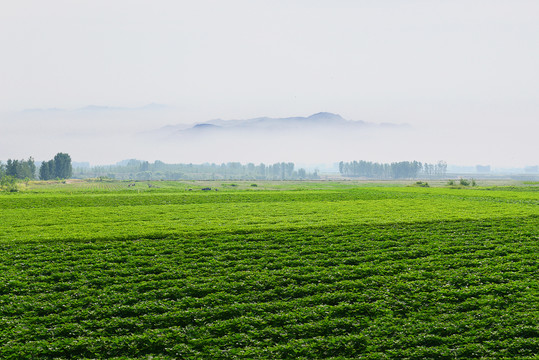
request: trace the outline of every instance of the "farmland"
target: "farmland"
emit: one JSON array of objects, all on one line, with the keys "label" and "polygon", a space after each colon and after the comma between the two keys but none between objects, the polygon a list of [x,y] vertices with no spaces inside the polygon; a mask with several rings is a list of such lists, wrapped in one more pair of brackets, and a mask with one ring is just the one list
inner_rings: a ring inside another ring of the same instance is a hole
[{"label": "farmland", "polygon": [[351,182],[262,182],[258,183],[170,182],[138,183],[81,181],[72,183],[51,182],[30,184],[22,193],[0,193],[0,359],[39,358],[138,358],[142,359],[213,358],[405,358],[535,358],[539,352],[539,190],[537,184],[483,188],[412,187]]}]

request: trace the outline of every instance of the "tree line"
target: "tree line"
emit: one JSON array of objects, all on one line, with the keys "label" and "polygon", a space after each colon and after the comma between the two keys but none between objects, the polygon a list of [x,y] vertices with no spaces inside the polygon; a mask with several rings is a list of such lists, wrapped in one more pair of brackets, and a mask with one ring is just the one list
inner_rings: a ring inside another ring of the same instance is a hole
[{"label": "tree line", "polygon": [[29,156],[28,160],[16,160],[8,159],[6,164],[0,163],[0,177],[8,176],[12,177],[16,179],[35,179],[36,175],[36,167],[34,159]]},{"label": "tree line", "polygon": [[40,163],[39,172],[35,161],[31,156],[26,160],[18,160],[8,159],[5,165],[0,161],[0,179],[9,178],[23,180],[34,180],[38,178],[42,180],[47,180],[59,178],[64,179],[70,178],[72,175],[72,170],[71,157],[65,153],[57,153],[53,159]]},{"label": "tree line", "polygon": [[167,164],[159,160],[151,162],[133,159],[124,161],[112,166],[101,166],[89,168],[76,168],[73,177],[87,178],[105,177],[126,180],[159,180],[163,179],[170,180],[289,180],[318,179],[317,171],[311,173],[302,168],[296,169],[293,162],[281,162],[270,164],[256,164],[252,163],[244,164],[237,162],[231,162],[219,164],[212,163],[196,164]]},{"label": "tree line", "polygon": [[412,179],[420,176],[427,177],[445,177],[447,169],[447,163],[443,161],[433,164],[423,163],[416,161],[408,161],[388,163],[381,163],[362,161],[343,162],[342,160],[339,164],[339,171],[341,175],[351,177],[361,177],[373,179]]}]

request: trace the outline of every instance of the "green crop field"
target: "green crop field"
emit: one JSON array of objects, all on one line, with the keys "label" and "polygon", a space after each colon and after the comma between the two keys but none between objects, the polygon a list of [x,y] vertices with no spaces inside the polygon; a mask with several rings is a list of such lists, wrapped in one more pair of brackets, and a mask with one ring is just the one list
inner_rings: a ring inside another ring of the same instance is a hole
[{"label": "green crop field", "polygon": [[403,359],[538,358],[539,352],[539,187],[536,183],[507,187],[476,188],[414,187],[346,182],[173,182],[133,183],[116,181],[30,182],[21,193],[0,193],[0,359],[130,359],[260,359],[348,359]]}]

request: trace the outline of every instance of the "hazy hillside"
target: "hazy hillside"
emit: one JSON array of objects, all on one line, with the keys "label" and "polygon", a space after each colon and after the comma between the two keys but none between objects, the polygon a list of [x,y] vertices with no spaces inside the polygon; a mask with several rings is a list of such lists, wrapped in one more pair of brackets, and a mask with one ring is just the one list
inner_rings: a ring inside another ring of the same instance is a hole
[{"label": "hazy hillside", "polygon": [[250,131],[251,132],[270,131],[274,132],[287,131],[307,131],[325,129],[335,131],[344,130],[363,129],[370,127],[405,126],[406,125],[386,124],[379,125],[362,121],[353,121],[344,119],[341,115],[325,112],[320,112],[307,117],[291,117],[281,118],[261,117],[243,120],[225,120],[221,119],[211,120],[204,123],[195,124],[188,128],[183,127],[175,128],[173,126],[171,130],[178,130],[179,133],[188,134],[193,130],[200,131],[224,131],[224,130],[236,132]]}]

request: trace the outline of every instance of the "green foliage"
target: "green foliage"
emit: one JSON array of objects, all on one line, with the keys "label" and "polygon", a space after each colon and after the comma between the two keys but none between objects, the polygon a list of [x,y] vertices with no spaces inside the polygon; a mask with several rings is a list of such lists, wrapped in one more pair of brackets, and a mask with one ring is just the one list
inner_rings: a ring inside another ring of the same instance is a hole
[{"label": "green foliage", "polygon": [[455,185],[455,181],[453,180],[448,180],[447,185],[450,186],[454,186]]},{"label": "green foliage", "polygon": [[19,191],[17,180],[14,176],[8,175],[4,175],[4,176],[0,178],[0,187],[3,191],[8,192],[15,192]]},{"label": "green foliage", "polygon": [[42,163],[39,171],[41,180],[64,179],[71,178],[72,174],[72,168],[71,159],[69,155],[65,153],[57,153],[53,160],[45,161]]},{"label": "green foliage", "polygon": [[430,187],[428,183],[429,182],[418,181],[413,185],[420,187]]},{"label": "green foliage", "polygon": [[470,181],[466,179],[462,178],[460,178],[459,183],[460,185],[464,186],[468,186],[470,185]]},{"label": "green foliage", "polygon": [[539,351],[537,293],[537,223],[539,219],[539,193],[528,188],[512,189],[383,188],[320,187],[288,189],[280,191],[243,191],[234,187],[217,192],[185,191],[185,183],[162,182],[159,189],[133,190],[123,181],[99,181],[52,185],[9,196],[0,194],[0,358],[372,358],[534,358]]},{"label": "green foliage", "polygon": [[54,173],[55,177],[62,179],[69,179],[72,175],[72,170],[71,157],[66,153],[59,153],[55,155],[54,160]]},{"label": "green foliage", "polygon": [[31,156],[28,160],[16,160],[8,159],[6,165],[4,166],[0,164],[0,177],[2,177],[2,174],[13,177],[17,179],[23,179],[27,178],[31,179],[35,179],[36,172],[36,168],[34,160]]},{"label": "green foliage", "polygon": [[54,172],[55,174],[54,166],[54,162],[55,161],[51,160],[49,161],[45,161],[41,164],[39,172],[41,181],[42,180],[49,180],[54,178]]}]

